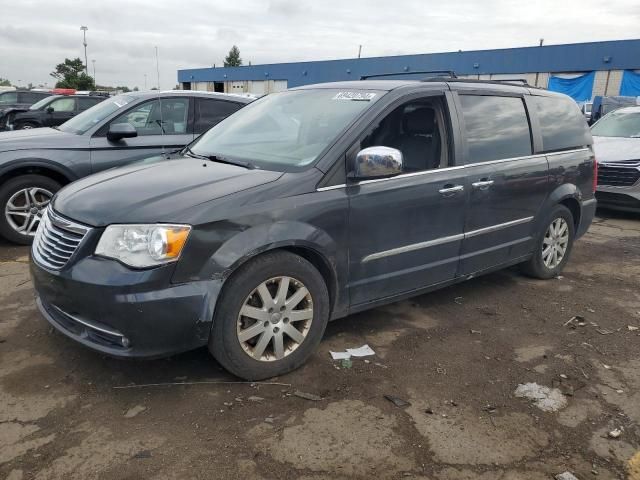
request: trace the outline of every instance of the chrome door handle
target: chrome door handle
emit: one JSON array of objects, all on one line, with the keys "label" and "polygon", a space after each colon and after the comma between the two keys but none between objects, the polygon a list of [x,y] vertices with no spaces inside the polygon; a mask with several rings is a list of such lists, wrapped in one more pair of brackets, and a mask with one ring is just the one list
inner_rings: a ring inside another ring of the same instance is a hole
[{"label": "chrome door handle", "polygon": [[478,189],[485,189],[492,185],[493,185],[494,181],[492,180],[483,180],[476,182],[472,183],[473,188]]},{"label": "chrome door handle", "polygon": [[455,185],[457,186],[446,186],[438,191],[441,195],[448,196],[454,195],[456,193],[461,192],[464,190],[464,186],[460,185]]}]

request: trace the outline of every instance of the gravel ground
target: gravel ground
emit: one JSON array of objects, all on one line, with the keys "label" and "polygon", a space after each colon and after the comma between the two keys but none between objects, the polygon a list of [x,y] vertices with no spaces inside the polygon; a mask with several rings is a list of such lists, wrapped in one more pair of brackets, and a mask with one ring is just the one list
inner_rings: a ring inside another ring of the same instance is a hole
[{"label": "gravel ground", "polygon": [[[436,480],[538,480],[568,471],[580,479],[640,479],[640,354],[640,263],[640,216],[602,212],[587,235],[576,244],[572,258],[561,278],[541,282],[521,276],[516,269],[503,271],[409,300],[332,322],[318,351],[302,369],[273,381],[282,385],[213,383],[140,387],[141,383],[234,382],[202,349],[163,360],[140,362],[114,360],[86,350],[52,331],[37,313],[29,280],[27,249],[0,243],[0,477],[12,479],[171,479],[176,478],[267,479],[418,478]],[[374,348],[376,356],[353,360],[351,368],[331,361],[329,352],[366,344]],[[519,384],[547,387],[552,401],[539,403],[514,395]],[[297,396],[296,391],[320,396],[316,401]],[[385,395],[404,400],[410,405],[396,406]],[[609,437],[617,428],[618,438]]]}]

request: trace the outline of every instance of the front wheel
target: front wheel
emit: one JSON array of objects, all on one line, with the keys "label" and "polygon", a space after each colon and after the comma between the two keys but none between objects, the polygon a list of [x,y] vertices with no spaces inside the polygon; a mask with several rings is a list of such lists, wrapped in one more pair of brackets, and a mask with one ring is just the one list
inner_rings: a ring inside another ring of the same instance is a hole
[{"label": "front wheel", "polygon": [[531,259],[521,266],[524,273],[539,279],[548,279],[557,276],[562,270],[568,261],[575,237],[575,229],[573,216],[569,209],[562,205],[555,205],[544,224],[544,229],[537,238],[535,250]]},{"label": "front wheel", "polygon": [[0,187],[0,210],[2,214],[0,218],[0,235],[12,242],[25,245],[31,244],[42,215],[52,197],[61,187],[59,183],[52,179],[41,175],[31,174],[13,178]]},{"label": "front wheel", "polygon": [[259,256],[241,267],[227,282],[218,303],[209,342],[209,349],[218,362],[230,372],[246,380],[259,380],[287,373],[301,366],[320,343],[329,317],[329,297],[327,287],[322,276],[312,264],[303,258],[285,251],[277,251]]},{"label": "front wheel", "polygon": [[15,130],[30,129],[38,128],[39,126],[36,124],[32,122],[27,122],[18,124],[15,126]]}]

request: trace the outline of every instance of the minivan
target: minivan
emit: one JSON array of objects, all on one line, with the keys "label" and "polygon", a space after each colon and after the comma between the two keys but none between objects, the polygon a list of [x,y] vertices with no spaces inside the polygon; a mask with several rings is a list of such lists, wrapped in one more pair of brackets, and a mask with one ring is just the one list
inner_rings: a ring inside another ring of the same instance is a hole
[{"label": "minivan", "polygon": [[543,279],[556,278],[568,261],[574,241],[587,231],[595,212],[596,166],[589,129],[576,103],[567,96],[530,87],[487,82],[437,78],[424,81],[370,80],[304,86],[260,98],[226,119],[167,161],[149,160],[86,177],[62,189],[49,205],[33,241],[31,270],[40,311],[53,327],[72,339],[99,352],[120,357],[158,357],[207,345],[220,364],[238,377],[255,380],[283,374],[301,366],[319,344],[328,321],[520,263],[526,274]]}]

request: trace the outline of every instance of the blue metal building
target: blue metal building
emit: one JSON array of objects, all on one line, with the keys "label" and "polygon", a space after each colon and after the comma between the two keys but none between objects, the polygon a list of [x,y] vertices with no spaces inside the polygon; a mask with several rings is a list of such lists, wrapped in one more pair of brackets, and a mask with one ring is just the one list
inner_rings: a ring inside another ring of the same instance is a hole
[{"label": "blue metal building", "polygon": [[511,78],[524,78],[532,85],[548,87],[550,77],[570,79],[594,72],[592,82],[591,95],[615,95],[619,93],[623,72],[640,69],[640,39],[488,50],[468,51],[366,58],[256,65],[238,67],[202,68],[178,70],[178,80],[182,88],[215,91],[265,93],[313,83],[358,79],[362,76],[394,72],[404,72],[408,74],[417,71],[453,70],[458,76],[484,79]]}]

